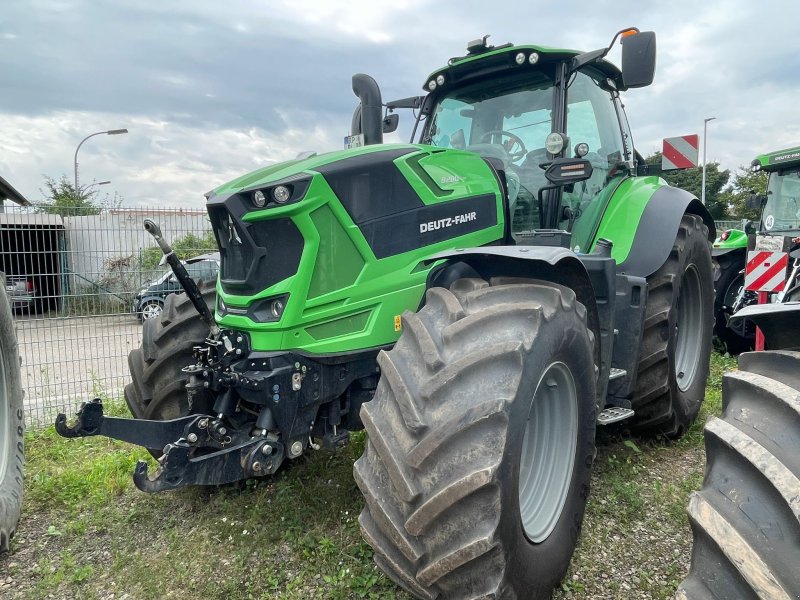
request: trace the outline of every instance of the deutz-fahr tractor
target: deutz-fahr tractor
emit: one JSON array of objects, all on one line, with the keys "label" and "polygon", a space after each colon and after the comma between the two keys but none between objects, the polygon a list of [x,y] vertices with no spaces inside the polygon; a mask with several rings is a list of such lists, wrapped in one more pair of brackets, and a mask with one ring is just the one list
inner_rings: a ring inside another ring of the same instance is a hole
[{"label": "deutz-fahr tractor", "polygon": [[800,268],[800,146],[761,155],[753,160],[751,166],[754,171],[766,171],[769,176],[766,196],[753,196],[749,202],[750,207],[760,209],[761,213],[758,223],[746,222],[742,230],[734,229],[725,231],[713,244],[712,255],[718,266],[719,277],[716,286],[715,312],[716,316],[715,332],[726,345],[729,352],[736,353],[752,349],[755,336],[755,328],[751,322],[744,319],[730,320],[730,316],[745,307],[757,303],[757,292],[744,290],[744,275],[747,251],[755,249],[784,250],[794,254],[787,269],[787,280],[783,291],[770,296],[770,301],[780,303],[800,299],[800,282],[798,275]]},{"label": "deutz-fahr tractor", "polygon": [[[151,448],[161,464],[153,475],[142,462],[133,474],[136,485],[146,492],[229,482],[270,473],[311,449],[341,447],[354,429],[366,428],[366,449],[353,471],[366,502],[359,523],[379,566],[398,584],[419,598],[547,598],[564,573],[576,545],[588,496],[596,427],[622,421],[641,434],[679,437],[698,414],[708,370],[714,310],[710,242],[715,237],[713,221],[698,199],[649,173],[633,142],[619,92],[651,84],[655,67],[655,34],[631,29],[618,33],[609,47],[589,52],[477,41],[424,80],[425,95],[384,103],[373,79],[357,74],[352,83],[360,102],[345,151],[303,157],[251,173],[208,193],[208,210],[222,257],[218,284],[194,288],[153,222],[148,224],[187,291],[169,298],[159,321],[145,323],[142,346],[129,355],[132,381],[124,393],[135,420],[104,417],[99,400],[84,404],[73,427],[61,415],[56,425],[63,436],[104,434]],[[416,111],[412,144],[382,144],[383,132],[395,128],[400,107]],[[604,59],[619,36],[622,41],[622,70]]]}]

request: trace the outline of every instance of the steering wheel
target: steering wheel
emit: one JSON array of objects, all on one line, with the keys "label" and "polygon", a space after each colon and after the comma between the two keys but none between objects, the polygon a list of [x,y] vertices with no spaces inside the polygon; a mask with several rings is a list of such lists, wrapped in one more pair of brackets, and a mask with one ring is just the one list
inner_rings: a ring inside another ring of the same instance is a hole
[{"label": "steering wheel", "polygon": [[[492,130],[486,132],[480,137],[479,142],[484,143],[492,143],[491,138],[496,135],[501,135],[501,144],[507,152],[511,162],[515,162],[521,159],[527,154],[527,150],[521,138],[514,134],[504,130]],[[502,136],[509,137],[508,144],[502,142]],[[515,146],[519,146],[517,150],[514,150]]]}]

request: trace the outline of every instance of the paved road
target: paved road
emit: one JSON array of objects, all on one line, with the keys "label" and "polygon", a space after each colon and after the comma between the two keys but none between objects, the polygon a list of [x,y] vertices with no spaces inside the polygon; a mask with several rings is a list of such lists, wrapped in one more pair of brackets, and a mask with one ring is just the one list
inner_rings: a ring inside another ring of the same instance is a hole
[{"label": "paved road", "polygon": [[34,427],[51,423],[58,412],[66,412],[70,417],[80,402],[100,394],[122,398],[122,389],[128,381],[127,354],[141,343],[141,325],[133,315],[122,315],[62,318],[23,317],[17,318],[17,334],[22,362],[22,382],[26,391],[25,402],[29,426]]}]

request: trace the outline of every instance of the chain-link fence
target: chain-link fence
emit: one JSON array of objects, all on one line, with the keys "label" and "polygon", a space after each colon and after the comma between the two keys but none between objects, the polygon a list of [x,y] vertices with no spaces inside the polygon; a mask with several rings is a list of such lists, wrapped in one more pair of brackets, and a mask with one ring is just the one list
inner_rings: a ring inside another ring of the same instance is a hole
[{"label": "chain-link fence", "polygon": [[57,412],[72,413],[80,402],[99,394],[120,398],[128,379],[127,354],[141,343],[142,319],[157,316],[167,296],[180,290],[152,237],[142,229],[145,217],[156,221],[181,258],[190,260],[186,270],[196,279],[215,276],[218,267],[216,246],[205,209],[117,209],[107,210],[37,206],[26,207],[6,206],[0,217],[0,268],[5,274],[6,289],[14,309],[22,366],[22,379],[26,395],[27,422],[33,428],[51,424]]}]

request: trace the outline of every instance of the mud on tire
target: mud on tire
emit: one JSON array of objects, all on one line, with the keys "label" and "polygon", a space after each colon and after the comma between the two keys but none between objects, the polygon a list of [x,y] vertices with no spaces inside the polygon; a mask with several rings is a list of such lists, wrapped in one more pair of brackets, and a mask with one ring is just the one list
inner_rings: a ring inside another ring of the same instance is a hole
[{"label": "mud on tire", "polygon": [[[125,399],[135,418],[161,420],[172,419],[192,413],[207,412],[211,404],[210,395],[198,395],[191,409],[188,405],[185,388],[188,377],[180,369],[193,363],[192,349],[203,342],[210,331],[184,293],[168,295],[161,315],[156,319],[146,319],[143,325],[141,346],[129,353],[128,361],[132,382],[125,387]],[[200,281],[199,288],[206,303],[213,312],[216,298],[215,281]]]},{"label": "mud on tire", "polygon": [[685,599],[718,600],[753,598],[788,599],[800,598],[800,421],[800,352],[775,351],[742,354],[739,359],[740,371],[726,374],[723,380],[723,414],[721,419],[711,417],[704,431],[707,459],[705,479],[701,490],[691,495],[688,508],[694,539],[690,572],[679,588],[677,597]]},{"label": "mud on tire", "polygon": [[709,369],[712,336],[714,295],[712,267],[707,228],[700,217],[689,214],[683,216],[671,253],[661,268],[647,279],[648,287],[645,326],[640,349],[636,389],[631,406],[636,411],[632,428],[638,433],[648,435],[662,434],[672,438],[681,436],[698,414],[704,395]]},{"label": "mud on tire", "polygon": [[449,289],[429,289],[424,307],[417,313],[403,314],[403,334],[392,351],[378,355],[382,376],[374,398],[362,407],[361,416],[369,437],[364,455],[354,464],[354,477],[367,502],[359,518],[363,534],[374,550],[374,561],[398,584],[419,598],[548,598],[566,570],[578,538],[587,499],[594,448],[596,378],[594,369],[592,336],[586,325],[586,312],[571,290],[548,283],[504,284],[508,280],[461,279]]},{"label": "mud on tire", "polygon": [[[24,427],[23,394],[20,376],[20,367],[14,322],[9,301],[4,289],[0,293],[0,554],[9,551],[9,542],[15,531],[19,519],[22,501],[24,465]],[[0,280],[5,281],[4,275],[0,272]]]}]

